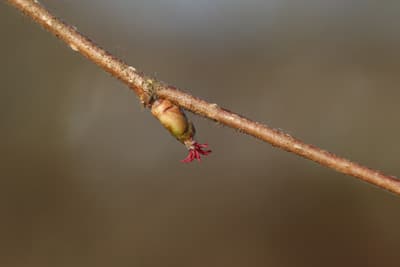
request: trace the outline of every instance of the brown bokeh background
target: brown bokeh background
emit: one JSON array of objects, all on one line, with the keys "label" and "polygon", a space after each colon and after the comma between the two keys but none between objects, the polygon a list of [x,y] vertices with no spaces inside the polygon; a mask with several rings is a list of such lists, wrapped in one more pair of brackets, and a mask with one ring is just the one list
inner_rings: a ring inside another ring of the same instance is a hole
[{"label": "brown bokeh background", "polygon": [[[145,109],[140,106],[134,94],[123,85],[10,7],[0,3],[0,72],[2,88],[0,92],[0,266],[8,266],[344,266],[396,266],[400,237],[400,204],[399,197],[338,173],[196,116],[191,116],[198,131],[197,140],[210,143],[214,153],[202,162],[185,165],[178,161],[186,156],[185,148],[173,139]],[[261,1],[177,1],[109,1],[41,1],[55,13],[116,55],[141,70],[205,99],[287,132],[308,142],[390,174],[400,175],[399,159],[400,5],[398,1]]]}]

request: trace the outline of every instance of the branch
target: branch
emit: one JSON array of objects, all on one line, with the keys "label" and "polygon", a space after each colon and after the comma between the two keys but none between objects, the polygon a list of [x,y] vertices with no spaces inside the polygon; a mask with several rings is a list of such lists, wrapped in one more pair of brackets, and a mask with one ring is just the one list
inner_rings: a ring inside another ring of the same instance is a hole
[{"label": "branch", "polygon": [[379,187],[400,195],[400,180],[395,177],[384,174],[380,172],[355,163],[314,146],[305,143],[281,131],[248,119],[242,116],[220,107],[216,104],[207,102],[159,81],[154,80],[149,76],[137,71],[134,67],[128,65],[98,46],[92,41],[80,33],[74,28],[54,16],[35,0],[8,0],[8,2],[63,41],[73,50],[80,53],[126,84],[134,91],[145,106],[150,107],[150,101],[153,94],[157,97],[167,99],[179,106],[192,112],[233,128],[287,151],[298,155],[345,174],[350,175]]}]

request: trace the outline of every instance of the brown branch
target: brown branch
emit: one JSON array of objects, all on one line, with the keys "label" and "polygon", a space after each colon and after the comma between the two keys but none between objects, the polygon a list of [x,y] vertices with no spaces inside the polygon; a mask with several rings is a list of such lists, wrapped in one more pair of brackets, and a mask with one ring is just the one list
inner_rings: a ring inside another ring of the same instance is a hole
[{"label": "brown branch", "polygon": [[20,10],[39,24],[65,42],[75,51],[77,51],[126,84],[136,93],[143,104],[148,106],[152,93],[158,97],[167,99],[182,107],[195,113],[223,124],[269,143],[272,145],[293,153],[316,162],[322,165],[336,170],[339,172],[353,176],[387,190],[400,195],[400,180],[396,178],[368,168],[340,157],[314,146],[305,143],[287,134],[259,123],[255,122],[244,117],[222,108],[215,104],[209,103],[182,91],[152,79],[133,68],[101,48],[89,39],[81,34],[73,27],[63,22],[54,16],[35,0],[8,0],[9,3]]}]

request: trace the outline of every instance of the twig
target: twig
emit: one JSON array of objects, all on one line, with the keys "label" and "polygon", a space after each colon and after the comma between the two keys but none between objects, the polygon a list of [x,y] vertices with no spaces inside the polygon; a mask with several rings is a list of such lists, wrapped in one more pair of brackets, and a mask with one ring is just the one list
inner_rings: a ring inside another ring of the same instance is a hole
[{"label": "twig", "polygon": [[21,11],[49,31],[65,42],[75,51],[77,51],[126,84],[137,94],[140,100],[144,105],[148,106],[152,94],[169,100],[182,107],[195,113],[223,124],[269,143],[272,145],[311,160],[342,173],[350,175],[397,194],[400,195],[400,180],[396,178],[368,168],[335,155],[312,145],[307,144],[287,134],[259,123],[255,122],[244,117],[222,108],[215,104],[209,103],[196,97],[144,75],[98,46],[92,41],[80,33],[73,27],[67,24],[54,16],[35,0],[8,0],[9,3]]}]

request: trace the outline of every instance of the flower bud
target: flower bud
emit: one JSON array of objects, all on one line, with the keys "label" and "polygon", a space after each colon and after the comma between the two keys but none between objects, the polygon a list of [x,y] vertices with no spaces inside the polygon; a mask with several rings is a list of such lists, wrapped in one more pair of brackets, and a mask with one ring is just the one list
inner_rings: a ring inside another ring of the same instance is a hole
[{"label": "flower bud", "polygon": [[194,136],[194,128],[191,122],[187,118],[185,114],[182,109],[168,100],[164,99],[157,99],[152,105],[151,112],[172,135],[178,140],[183,143],[187,140]]},{"label": "flower bud", "polygon": [[204,150],[209,146],[206,144],[200,144],[196,142],[193,138],[195,133],[195,129],[193,125],[187,118],[185,114],[181,108],[170,101],[165,99],[158,99],[152,104],[151,111],[152,113],[161,123],[176,139],[184,144],[189,151],[188,156],[181,162],[187,163],[191,162],[196,159],[201,162],[201,155],[205,156],[211,153],[211,150]]}]

